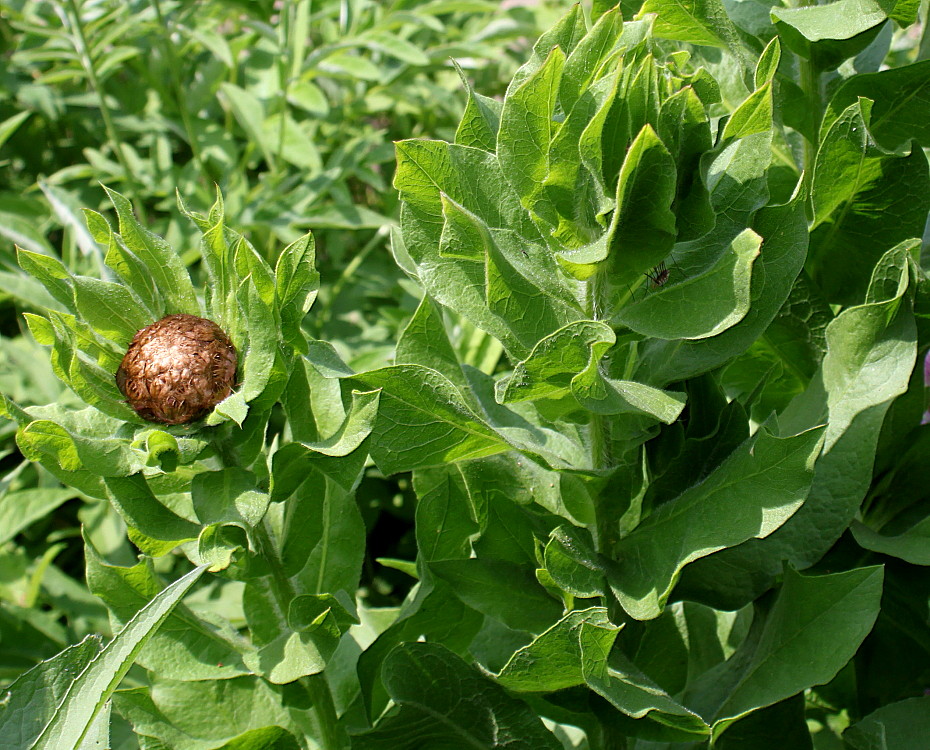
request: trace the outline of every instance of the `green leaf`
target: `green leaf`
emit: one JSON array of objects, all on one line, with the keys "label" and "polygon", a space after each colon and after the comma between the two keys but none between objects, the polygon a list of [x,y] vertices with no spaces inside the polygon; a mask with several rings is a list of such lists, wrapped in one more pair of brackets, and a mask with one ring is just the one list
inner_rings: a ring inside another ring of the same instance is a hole
[{"label": "green leaf", "polygon": [[424,296],[410,320],[401,334],[396,347],[394,364],[418,364],[432,369],[442,374],[463,391],[467,390],[458,357],[446,331],[442,318],[442,310],[428,296]]},{"label": "green leaf", "polygon": [[772,132],[765,131],[746,136],[724,146],[722,150],[714,154],[707,167],[706,180],[712,206],[718,214],[718,224],[723,216],[739,228],[753,224],[752,215],[768,203],[769,195],[767,172],[772,159]]},{"label": "green leaf", "polygon": [[[690,245],[680,246],[670,271],[671,281],[650,291],[644,298],[625,307],[618,313],[617,319],[635,331],[658,339],[703,339],[718,335],[744,318],[750,309],[750,281],[754,264],[760,253],[763,239],[750,229],[746,229],[722,247],[719,238],[710,235]],[[694,262],[706,264],[702,267],[694,268]],[[680,274],[684,276],[680,281],[673,277]]]},{"label": "green leaf", "polygon": [[616,194],[616,206],[603,250],[599,250],[601,242],[577,252],[563,251],[560,256],[572,263],[594,263],[609,257],[611,282],[621,287],[638,280],[641,274],[658,264],[668,255],[676,236],[675,217],[670,208],[675,198],[676,186],[676,167],[674,159],[650,125],[645,125],[629,147],[620,171]]},{"label": "green leaf", "polygon": [[496,389],[499,402],[504,404],[544,398],[559,398],[569,393],[575,376],[590,368],[596,368],[602,357],[615,343],[616,337],[609,325],[595,321],[577,321],[540,340],[526,359],[516,365],[511,376],[499,382]]},{"label": "green leaf", "polygon": [[669,0],[645,0],[636,17],[641,18],[648,13],[656,13],[657,17],[653,28],[655,35],[661,38],[701,45],[732,49],[737,38],[736,31],[728,17],[723,5],[719,0],[687,0],[680,2]]},{"label": "green leaf", "polygon": [[282,563],[288,576],[296,577],[305,593],[318,594],[334,593],[339,591],[356,592],[365,552],[365,528],[353,492],[354,486],[364,465],[364,455],[347,459],[331,459],[351,462],[348,468],[354,471],[354,482],[347,488],[319,471],[306,471],[307,478],[288,501],[286,509],[279,504],[269,509],[269,524],[280,542]]},{"label": "green leaf", "polygon": [[451,584],[457,596],[470,607],[488,616],[499,620],[513,629],[539,633],[547,628],[562,615],[562,606],[546,593],[537,582],[527,566],[491,559],[471,558],[456,560],[442,560],[431,562],[428,567],[435,575]]},{"label": "green leaf", "polygon": [[778,438],[762,427],[707,478],[675,499],[660,506],[616,546],[618,564],[610,572],[608,580],[624,609],[634,618],[642,620],[658,617],[682,568],[695,560],[753,537],[766,537],[787,521],[801,506],[810,488],[815,460],[821,449],[822,429],[811,430],[789,438]]},{"label": "green leaf", "polygon": [[456,131],[454,139],[454,144],[482,149],[489,152],[495,152],[502,107],[502,102],[482,95],[472,90],[461,68],[454,63],[465,87],[467,96],[465,109]]},{"label": "green leaf", "polygon": [[116,420],[105,416],[94,408],[78,413],[87,418],[90,423],[85,435],[80,434],[77,429],[67,429],[55,421],[44,419],[35,419],[17,432],[17,441],[20,448],[30,460],[41,461],[50,457],[62,470],[74,472],[84,469],[103,477],[124,477],[143,469],[143,457],[132,450],[126,437],[96,437],[108,434],[101,429],[109,427],[112,435],[121,425]]},{"label": "green leaf", "polygon": [[849,39],[884,21],[887,16],[885,10],[877,3],[870,0],[838,0],[825,5],[796,8],[773,8],[772,13],[774,20],[790,25],[810,41],[819,41],[825,39]]},{"label": "green leaf", "polygon": [[[224,679],[248,673],[240,653],[252,650],[251,646],[243,642],[235,629],[220,617],[201,618],[183,604],[175,608],[158,631],[137,655],[137,663],[167,679],[194,680]],[[131,568],[106,563],[85,537],[86,574],[88,589],[105,603],[111,614],[111,621],[116,628],[130,622],[154,600],[159,597],[164,586],[154,572],[151,558],[144,558]]]},{"label": "green leaf", "polygon": [[[56,376],[66,384],[87,404],[96,407],[106,414],[120,420],[137,423],[141,421],[126,403],[115,382],[114,373],[118,365],[111,349],[100,344],[94,332],[87,326],[71,318],[49,311],[49,320],[54,338],[50,361]],[[32,327],[36,330],[36,318],[32,319]]]},{"label": "green leaf", "polygon": [[571,595],[584,598],[602,596],[606,586],[605,577],[606,566],[594,549],[590,541],[581,531],[574,527],[563,525],[552,531],[544,552],[544,565],[557,586]]},{"label": "green leaf", "polygon": [[82,276],[73,276],[75,306],[80,316],[98,333],[121,346],[127,347],[136,332],[156,321],[155,313],[145,309],[140,300],[126,287],[120,284]]},{"label": "green leaf", "polygon": [[768,43],[760,56],[756,66],[754,77],[754,82],[757,90],[764,84],[774,79],[776,73],[781,59],[781,47],[777,35]]},{"label": "green leaf", "polygon": [[120,194],[105,187],[108,196],[113,204],[118,216],[120,237],[127,247],[141,262],[161,296],[166,300],[170,313],[184,313],[198,315],[200,310],[195,291],[186,268],[179,254],[162,238],[146,229],[138,222],[133,214],[130,202]]},{"label": "green leaf", "polygon": [[[332,659],[343,635],[352,624],[358,623],[358,617],[344,606],[337,598],[330,595],[301,595],[291,600],[288,613],[288,623],[290,628],[277,638],[261,647],[255,654],[247,654],[245,660],[255,672],[262,675],[274,684],[285,684],[303,677],[320,673]],[[353,609],[351,600],[343,594],[349,609]]]},{"label": "green leaf", "polygon": [[623,20],[618,6],[603,14],[596,22],[593,27],[578,43],[566,59],[559,91],[559,103],[563,111],[568,113],[598,77],[604,73],[604,66],[616,50],[618,41],[623,30]]},{"label": "green leaf", "polygon": [[267,494],[257,489],[257,479],[252,473],[239,468],[226,468],[216,471],[199,473],[193,479],[191,486],[191,494],[194,509],[200,522],[205,525],[216,523],[230,523],[238,525],[245,529],[253,527],[261,521],[268,506],[269,498]]},{"label": "green leaf", "polygon": [[274,157],[274,145],[269,141],[263,123],[265,116],[264,104],[254,94],[230,82],[221,82],[219,89],[227,104],[241,127],[248,137],[249,142],[256,144],[260,149],[265,161],[270,165],[276,164]]},{"label": "green leaf", "polygon": [[315,269],[315,245],[313,235],[308,233],[284,249],[278,259],[275,271],[275,307],[281,319],[281,335],[285,343],[289,344],[297,351],[306,354],[308,350],[307,342],[301,331],[301,322],[315,300],[319,285],[319,274]]},{"label": "green leaf", "polygon": [[229,679],[207,680],[192,682],[159,678],[152,687],[139,687],[118,691],[114,697],[114,706],[131,724],[136,734],[145,739],[147,748],[182,748],[186,750],[217,750],[222,747],[231,750],[297,750],[300,746],[291,734],[303,736],[304,732],[295,725],[279,689],[256,677],[249,676]]},{"label": "green leaf", "polygon": [[541,721],[525,704],[514,698],[442,645],[430,643],[411,643],[397,646],[384,661],[383,672],[384,684],[396,706],[380,718],[373,729],[352,736],[352,747],[361,750],[437,750],[441,748],[476,747],[515,750],[558,750],[563,746],[543,725]]},{"label": "green leaf", "polygon": [[[90,638],[32,669],[13,683],[7,694],[11,699],[0,705],[0,744],[12,743],[8,747],[49,748],[79,747],[93,726],[96,718],[134,662],[141,649],[159,628],[180,600],[200,577],[205,569],[201,567],[193,570],[158,593],[101,649],[96,639]],[[2,734],[8,733],[8,741],[3,743]]]},{"label": "green leaf", "polygon": [[[642,345],[639,365],[633,375],[634,379],[660,386],[708,371],[748,349],[769,325],[788,296],[794,281],[801,269],[806,255],[808,236],[802,201],[797,199],[790,204],[759,210],[751,227],[763,240],[764,249],[754,267],[750,291],[750,308],[745,317],[738,323],[717,336],[697,341],[680,341],[648,340]],[[750,136],[749,141],[760,136]]]},{"label": "green leaf", "polygon": [[[503,176],[496,157],[481,150],[432,141],[404,141],[397,144],[398,163],[394,181],[403,201],[401,224],[405,248],[416,267],[417,276],[434,300],[466,317],[473,324],[499,339],[508,350],[520,357],[543,335],[579,317],[577,298],[530,217]],[[540,315],[525,316],[526,304],[540,308]]]},{"label": "green leaf", "polygon": [[605,653],[609,652],[620,630],[610,622],[605,608],[593,607],[588,609],[569,612],[553,626],[534,639],[532,643],[516,651],[496,677],[497,682],[509,690],[519,692],[549,692],[584,684],[581,656],[582,637],[586,648],[594,648],[595,644]]},{"label": "green leaf", "polygon": [[519,68],[508,86],[508,93],[520,86],[543,66],[554,48],[558,47],[565,56],[569,56],[587,33],[587,29],[584,14],[578,5],[573,5],[569,11],[557,21],[555,25],[543,33],[533,45],[532,53],[528,61]]},{"label": "green leaf", "polygon": [[904,301],[909,277],[908,247],[901,245],[885,254],[890,264],[897,267],[897,285],[884,298],[842,311],[826,328],[827,355],[806,391],[794,399],[778,419],[782,430],[802,429],[827,421],[824,451],[817,462],[810,492],[804,505],[784,526],[764,540],[754,540],[699,561],[686,568],[679,593],[729,609],[738,608],[769,587],[774,576],[780,573],[785,560],[797,567],[811,566],[833,545],[854,518],[871,482],[875,449],[885,414],[894,398],[906,391],[916,358],[916,333],[913,315]]},{"label": "green leaf", "polygon": [[920,746],[930,734],[930,695],[903,700],[883,706],[851,726],[843,734],[843,740],[855,750],[909,750]]},{"label": "green leaf", "polygon": [[466,558],[471,553],[471,539],[477,535],[479,528],[475,520],[471,499],[457,467],[448,465],[429,469],[418,469],[413,476],[413,484],[417,497],[415,524],[418,555],[423,561],[429,561]]},{"label": "green leaf", "polygon": [[894,535],[882,534],[861,523],[853,522],[851,530],[858,544],[866,549],[883,554],[897,557],[915,565],[930,565],[930,518],[925,517],[903,532]]},{"label": "green leaf", "polygon": [[721,671],[709,673],[702,678],[729,687],[726,699],[716,712],[715,735],[723,731],[733,720],[757,708],[773,704],[812,686],[829,682],[855,653],[872,628],[878,613],[882,590],[883,567],[877,566],[820,576],[803,576],[790,569],[786,570],[784,586],[762,625],[758,638],[748,638]]},{"label": "green leaf", "polygon": [[184,541],[197,538],[200,532],[200,526],[182,517],[160,502],[141,473],[126,477],[108,477],[105,481],[113,504],[127,525],[154,539],[179,544]]},{"label": "green leaf", "polygon": [[[562,123],[558,125],[548,153],[548,170],[544,181],[535,187],[529,203],[536,215],[551,227],[551,235],[562,247],[580,247],[595,241],[603,234],[605,220],[602,216],[613,207],[613,188],[608,192],[603,180],[601,163],[602,155],[596,125],[591,129],[594,119],[603,120],[605,111],[610,109],[610,100],[615,93],[619,72],[605,76],[583,91]],[[582,136],[588,132],[588,142],[582,146]]]},{"label": "green leaf", "polygon": [[[392,34],[376,32],[368,32],[361,41],[361,46],[366,49],[375,49],[413,66],[426,66],[430,63],[430,59],[422,49],[404,38]],[[351,39],[344,43],[351,43]]]},{"label": "green leaf", "polygon": [[[603,636],[594,629],[583,628],[580,633],[581,654],[583,675],[588,686],[624,714],[634,719],[647,718],[659,725],[677,732],[676,741],[697,741],[710,734],[710,729],[700,717],[674,700],[617,651],[612,654],[606,649]],[[634,729],[630,734],[637,734]]]},{"label": "green leaf", "polygon": [[0,145],[1,147],[18,128],[33,112],[25,110],[19,112],[0,123]]},{"label": "green leaf", "polygon": [[[382,388],[377,420],[372,434],[371,455],[386,474],[427,466],[491,455],[508,449],[507,444],[466,403],[455,387],[438,372],[418,365],[398,365],[360,374],[355,377],[370,388]],[[401,432],[395,428],[399,423],[406,427]]]},{"label": "green leaf", "polygon": [[873,73],[855,75],[845,80],[831,97],[821,125],[821,141],[848,109],[863,98],[873,101],[869,123],[869,130],[876,139],[887,148],[897,148],[914,138],[924,146],[930,145],[930,122],[923,116],[930,104],[930,61],[924,60],[913,64]]},{"label": "green leaf", "polygon": [[380,390],[368,392],[352,391],[352,399],[345,420],[336,432],[322,440],[314,442],[304,442],[301,444],[312,452],[334,457],[346,456],[357,450],[371,432],[377,418],[380,395]]},{"label": "green leaf", "polygon": [[[577,316],[577,301],[569,298],[558,279],[549,283],[536,283],[536,277],[543,263],[536,262],[536,268],[524,268],[523,255],[528,253],[525,242],[513,232],[492,230],[476,216],[446,197],[442,196],[444,224],[439,246],[440,255],[449,259],[448,266],[470,266],[464,270],[475,282],[482,281],[473,291],[474,299],[467,299],[465,289],[454,290],[459,307],[467,317],[470,312],[496,321],[491,333],[500,332],[504,343],[517,339],[522,346],[530,346],[543,336]],[[524,311],[530,307],[536,308],[536,316],[526,316]],[[534,258],[546,250],[533,247]],[[460,260],[473,261],[464,265]],[[472,308],[466,312],[464,305]]]},{"label": "green leaf", "polygon": [[287,88],[287,98],[290,103],[316,117],[325,118],[330,110],[329,103],[323,91],[315,84],[310,81],[299,80],[291,82]]},{"label": "green leaf", "polygon": [[608,325],[593,321],[580,321],[563,328],[540,341],[527,359],[517,365],[512,375],[498,382],[495,395],[500,403],[514,403],[545,398],[558,399],[570,393],[587,409],[605,414],[630,413],[648,413],[667,423],[675,420],[683,407],[683,400],[676,394],[667,393],[636,382],[612,380],[603,376],[599,368],[601,357],[615,344],[615,335]]},{"label": "green leaf", "polygon": [[722,135],[723,140],[734,138],[743,138],[755,134],[771,130],[773,113],[772,86],[771,81],[766,81],[745,100],[739,106],[732,114],[727,122]]},{"label": "green leaf", "polygon": [[922,234],[927,212],[930,208],[930,176],[925,155],[921,149],[915,147],[906,157],[888,153],[876,145],[869,132],[870,107],[866,99],[847,108],[827,132],[819,150],[812,183],[815,229],[811,237],[810,273],[821,287],[828,301],[848,304],[860,301],[869,281],[868,275],[884,250],[891,245]]},{"label": "green leaf", "polygon": [[[278,334],[271,309],[261,298],[258,290],[251,277],[240,286],[237,297],[248,331],[248,345],[243,354],[243,347],[239,347],[241,381],[237,392],[245,402],[251,401],[262,394],[272,374],[277,352]],[[238,424],[243,420],[237,419]]]},{"label": "green leaf", "polygon": [[9,541],[35,521],[46,516],[63,503],[77,496],[77,490],[70,488],[40,488],[34,487],[11,491],[0,491],[0,544]]},{"label": "green leaf", "polygon": [[485,617],[461,602],[445,582],[428,576],[410,592],[396,618],[358,658],[358,676],[368,715],[372,721],[384,710],[390,697],[381,682],[383,662],[392,649],[400,643],[415,641],[422,637],[434,642],[441,643],[458,653],[464,653],[481,627]]},{"label": "green leaf", "polygon": [[783,43],[796,54],[813,61],[815,65],[823,70],[835,69],[843,60],[855,56],[871,43],[889,16],[884,6],[875,0],[837,0],[823,5],[792,8],[774,7],[771,11],[772,19]]},{"label": "green leaf", "polygon": [[40,282],[52,297],[69,311],[74,311],[73,281],[70,273],[58,259],[17,247],[17,262],[22,269]]}]

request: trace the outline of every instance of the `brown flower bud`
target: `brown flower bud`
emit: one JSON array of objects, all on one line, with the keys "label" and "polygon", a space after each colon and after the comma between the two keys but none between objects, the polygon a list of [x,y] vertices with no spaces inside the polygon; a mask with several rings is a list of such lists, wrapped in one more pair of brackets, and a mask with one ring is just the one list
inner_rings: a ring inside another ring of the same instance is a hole
[{"label": "brown flower bud", "polygon": [[142,329],[135,334],[116,374],[116,383],[130,405],[143,419],[166,424],[183,424],[202,417],[231,393],[236,381],[237,353],[231,341],[218,325],[207,319],[185,314],[173,314]]}]

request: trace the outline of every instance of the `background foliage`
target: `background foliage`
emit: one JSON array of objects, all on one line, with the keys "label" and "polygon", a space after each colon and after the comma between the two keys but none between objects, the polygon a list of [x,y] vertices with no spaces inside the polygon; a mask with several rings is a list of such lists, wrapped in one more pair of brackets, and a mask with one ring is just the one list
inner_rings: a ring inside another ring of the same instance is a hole
[{"label": "background foliage", "polygon": [[[930,597],[924,372],[928,310],[921,244],[929,208],[926,6],[835,2],[802,8],[762,2],[492,3],[475,0],[204,3],[22,0],[0,8],[5,50],[0,92],[0,684],[0,747],[239,748],[355,747],[908,748],[930,743]],[[134,330],[169,312],[203,313],[223,325],[242,354],[240,390],[199,426],[164,428],[142,422],[124,405],[111,377]]]}]

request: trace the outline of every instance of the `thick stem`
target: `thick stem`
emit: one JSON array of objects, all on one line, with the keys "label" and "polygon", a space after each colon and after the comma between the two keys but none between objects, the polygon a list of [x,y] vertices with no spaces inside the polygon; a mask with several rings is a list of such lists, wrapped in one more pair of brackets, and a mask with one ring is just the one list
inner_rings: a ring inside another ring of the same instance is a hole
[{"label": "thick stem", "polygon": [[[823,112],[823,97],[821,76],[812,62],[804,59],[800,59],[800,84],[812,113],[814,123],[819,126]],[[804,186],[809,196],[818,144],[804,138]]]},{"label": "thick stem", "polygon": [[[299,682],[305,689],[311,699],[319,736],[315,738],[323,748],[331,748],[335,750],[346,745],[342,730],[338,723],[338,718],[330,689],[321,673],[300,678]],[[297,593],[285,570],[276,545],[265,522],[261,522],[254,527],[254,534],[263,560],[268,564],[271,574],[272,590],[280,615],[284,620],[280,625],[285,631],[288,627],[286,618],[289,605]]]},{"label": "thick stem", "polygon": [[[592,468],[596,471],[608,471],[614,463],[611,447],[609,419],[603,415],[592,412],[589,418],[589,430]],[[596,521],[595,525],[597,550],[602,554],[610,556],[614,535],[615,518],[610,509],[616,499],[609,496],[609,483],[596,500]],[[602,320],[605,314],[609,289],[606,277],[607,270],[602,266],[590,279],[587,288],[586,312],[592,320]]]},{"label": "thick stem", "polygon": [[318,738],[322,747],[335,749],[347,746],[346,739],[338,723],[338,719],[331,691],[322,673],[302,678],[302,682],[311,700],[316,717],[319,734]]}]

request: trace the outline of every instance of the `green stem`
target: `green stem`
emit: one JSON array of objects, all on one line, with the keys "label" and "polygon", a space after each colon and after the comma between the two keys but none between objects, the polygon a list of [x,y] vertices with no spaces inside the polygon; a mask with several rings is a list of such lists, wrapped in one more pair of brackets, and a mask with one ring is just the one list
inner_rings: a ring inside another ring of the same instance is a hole
[{"label": "green stem", "polygon": [[[821,76],[811,61],[800,58],[800,84],[810,109],[813,114],[813,122],[818,126],[821,121],[823,112],[823,97]],[[804,138],[804,186],[809,196],[812,182],[812,177],[818,148],[818,144]],[[814,137],[818,137],[815,132]]]},{"label": "green stem", "polygon": [[262,558],[269,566],[275,598],[285,618],[284,623],[279,623],[286,627],[286,612],[291,601],[296,597],[297,593],[285,571],[277,546],[272,538],[265,521],[255,525],[253,530]]},{"label": "green stem", "polygon": [[[345,745],[331,692],[322,674],[316,674],[300,678],[299,682],[304,687],[312,701],[312,705],[319,734],[315,739],[320,741],[322,748],[335,749]],[[262,558],[268,565],[271,573],[272,591],[279,610],[279,617],[284,620],[279,624],[284,631],[288,630],[287,613],[291,601],[296,597],[297,593],[284,568],[277,546],[273,540],[265,521],[254,526],[254,533]]]},{"label": "green stem", "polygon": [[75,47],[92,88],[97,96],[102,117],[107,135],[118,161],[123,169],[134,199],[134,204],[142,223],[146,221],[144,208],[139,188],[141,182],[130,166],[121,140],[114,125],[112,114],[106,102],[104,91],[98,78],[94,62],[91,56],[76,0],[68,0],[69,13],[65,13],[66,17],[70,16],[70,23],[74,33],[72,38],[75,43]]},{"label": "green stem", "polygon": [[[612,557],[613,547],[616,541],[618,522],[616,511],[621,499],[613,495],[611,488],[612,482],[608,482],[595,501],[595,525],[596,547],[598,552],[608,557]],[[592,468],[596,471],[607,472],[613,467],[615,463],[610,436],[610,420],[603,415],[591,412],[589,419],[589,431]],[[587,289],[586,312],[592,320],[602,320],[605,316],[609,287],[606,276],[607,270],[602,267],[591,277]]]},{"label": "green stem", "polygon": [[304,686],[312,702],[320,735],[318,739],[323,748],[335,750],[346,745],[345,738],[339,728],[337,715],[331,691],[322,673],[302,678],[301,682]]}]

